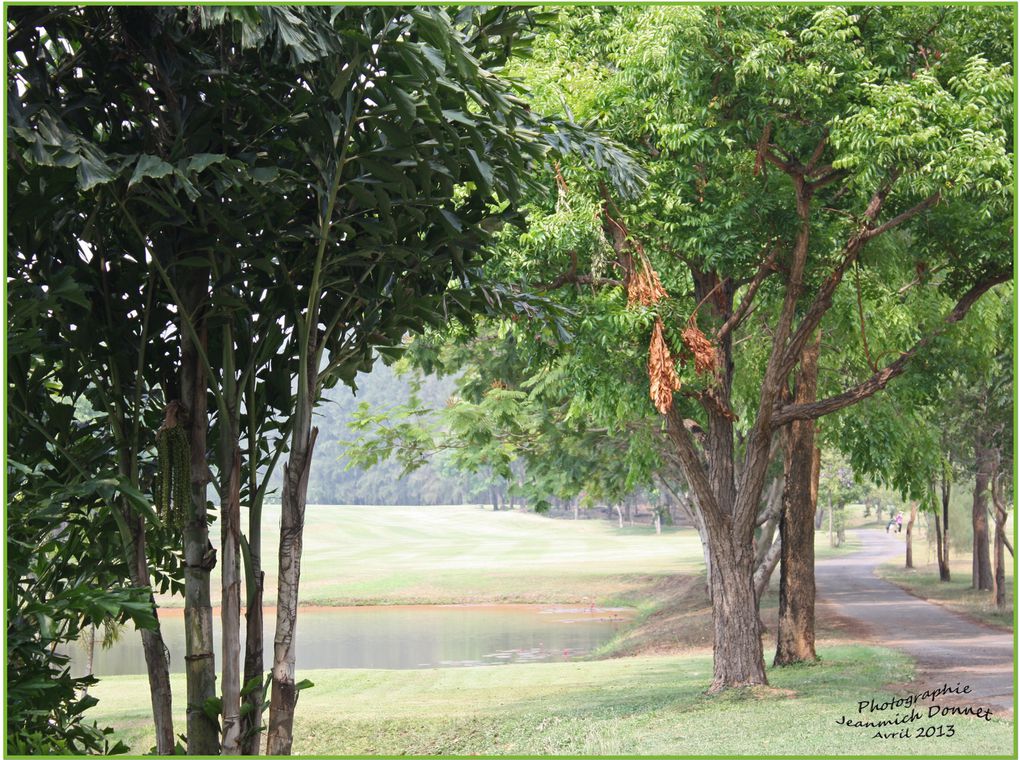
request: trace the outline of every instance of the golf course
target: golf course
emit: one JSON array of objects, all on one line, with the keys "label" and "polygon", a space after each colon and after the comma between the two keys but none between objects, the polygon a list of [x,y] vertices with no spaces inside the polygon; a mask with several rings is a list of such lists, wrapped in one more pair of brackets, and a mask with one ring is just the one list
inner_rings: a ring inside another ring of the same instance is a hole
[{"label": "golf course", "polygon": [[[314,616],[321,607],[359,605],[590,605],[631,608],[627,623],[602,649],[568,661],[466,667],[302,669],[299,628],[298,676],[315,684],[301,694],[294,751],[299,754],[672,754],[1006,754],[1012,742],[1013,720],[997,712],[990,719],[954,716],[954,738],[872,738],[875,731],[838,724],[842,715],[858,721],[858,701],[874,699],[877,704],[921,689],[911,658],[861,635],[851,622],[820,609],[818,627],[819,664],[769,670],[770,686],[712,696],[706,693],[711,677],[711,618],[697,533],[692,529],[666,529],[660,536],[648,525],[624,526],[605,519],[555,520],[531,513],[469,507],[311,507],[308,511],[306,562],[302,574],[303,616]],[[101,677],[100,683],[89,692],[100,700],[92,714],[139,754],[154,745],[145,675]],[[819,564],[858,552],[860,540],[830,550],[825,533],[819,531]],[[763,600],[763,618],[774,635],[777,600],[774,589]],[[183,674],[171,677],[178,720],[183,720]],[[766,634],[766,658],[775,640]]]}]

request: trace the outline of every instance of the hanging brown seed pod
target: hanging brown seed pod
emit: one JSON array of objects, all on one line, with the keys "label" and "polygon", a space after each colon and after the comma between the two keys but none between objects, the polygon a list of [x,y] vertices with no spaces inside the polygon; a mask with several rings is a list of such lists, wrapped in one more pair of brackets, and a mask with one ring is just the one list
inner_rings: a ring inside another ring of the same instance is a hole
[{"label": "hanging brown seed pod", "polygon": [[671,354],[663,333],[663,323],[660,317],[655,319],[649,350],[648,369],[650,384],[650,396],[656,408],[660,413],[665,414],[671,410],[673,405],[673,393],[681,389],[681,382],[676,372]]}]

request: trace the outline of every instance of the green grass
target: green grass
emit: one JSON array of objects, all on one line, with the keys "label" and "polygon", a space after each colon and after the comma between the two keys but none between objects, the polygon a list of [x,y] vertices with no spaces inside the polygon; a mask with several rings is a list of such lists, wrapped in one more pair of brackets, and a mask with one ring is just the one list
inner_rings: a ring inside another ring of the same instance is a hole
[{"label": "green grass", "polygon": [[[993,593],[989,591],[978,591],[971,588],[971,557],[962,557],[950,562],[951,582],[940,582],[937,563],[916,562],[917,566],[913,569],[904,568],[902,559],[881,565],[876,571],[877,575],[900,586],[915,596],[934,602],[979,621],[1009,630],[1013,630],[1013,573],[1012,562],[1006,562],[1006,595],[1007,605],[1004,610],[996,610]],[[915,549],[915,557],[920,552],[923,558],[924,543]]]},{"label": "green grass", "polygon": [[[496,512],[468,506],[430,507],[309,506],[306,515],[301,582],[301,603],[322,605],[490,602],[527,603],[596,601],[629,593],[661,577],[702,572],[702,549],[694,530],[668,530],[658,537],[650,526],[617,527],[616,521],[551,519],[531,513],[511,511]],[[266,605],[275,604],[279,506],[266,505],[263,544],[267,549],[262,563],[267,575]],[[165,606],[183,606],[180,597],[159,600]],[[214,604],[219,583],[213,583]],[[212,541],[218,546],[215,523]]]},{"label": "green grass", "polygon": [[[876,647],[840,646],[821,649],[820,665],[770,670],[771,687],[713,696],[704,694],[712,673],[711,657],[638,657],[599,661],[461,669],[304,671],[299,675],[315,681],[315,687],[302,693],[296,719],[294,752],[301,754],[665,754],[947,755],[1010,755],[1012,744],[1012,722],[966,718],[921,720],[911,725],[919,727],[952,721],[956,731],[954,739],[872,739],[873,730],[841,726],[835,723],[841,714],[857,719],[857,700],[889,698],[877,685],[909,680],[912,669],[906,658]],[[128,741],[136,753],[153,745],[144,676],[106,678],[91,691],[101,702],[89,715],[118,726],[118,736]],[[183,679],[172,678],[178,725],[183,725]]]}]

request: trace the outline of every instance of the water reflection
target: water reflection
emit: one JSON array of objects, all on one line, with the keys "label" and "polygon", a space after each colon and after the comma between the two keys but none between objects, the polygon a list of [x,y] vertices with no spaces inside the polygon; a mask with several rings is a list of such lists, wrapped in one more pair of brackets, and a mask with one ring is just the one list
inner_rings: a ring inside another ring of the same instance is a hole
[{"label": "water reflection", "polygon": [[[628,610],[596,608],[561,608],[532,605],[504,605],[418,606],[375,606],[332,608],[303,608],[299,614],[297,632],[299,668],[379,668],[402,669],[441,667],[462,667],[529,662],[562,661],[582,656],[609,640],[629,618]],[[139,634],[129,628],[109,651],[96,648],[94,667],[97,676],[146,673]],[[184,672],[184,618],[177,610],[161,612],[161,625],[169,652],[171,672]],[[270,665],[275,616],[267,613],[265,629],[266,669]],[[85,672],[85,650],[78,646],[71,652],[74,676]],[[219,649],[220,631],[218,609],[214,614],[217,668],[221,657]]]}]

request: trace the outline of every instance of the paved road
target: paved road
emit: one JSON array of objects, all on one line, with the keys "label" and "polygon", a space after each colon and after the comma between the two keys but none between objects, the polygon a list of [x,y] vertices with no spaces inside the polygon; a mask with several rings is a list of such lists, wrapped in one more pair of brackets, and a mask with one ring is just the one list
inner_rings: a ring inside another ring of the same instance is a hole
[{"label": "paved road", "polygon": [[1014,671],[1012,635],[971,621],[942,607],[919,599],[873,574],[874,567],[903,553],[903,542],[893,535],[877,530],[856,530],[863,549],[845,557],[820,561],[816,564],[816,581],[820,599],[831,604],[836,613],[857,622],[876,643],[903,651],[915,659],[918,667],[918,691],[944,685],[969,684],[973,692],[959,703],[992,707],[996,714],[1012,712]]}]

